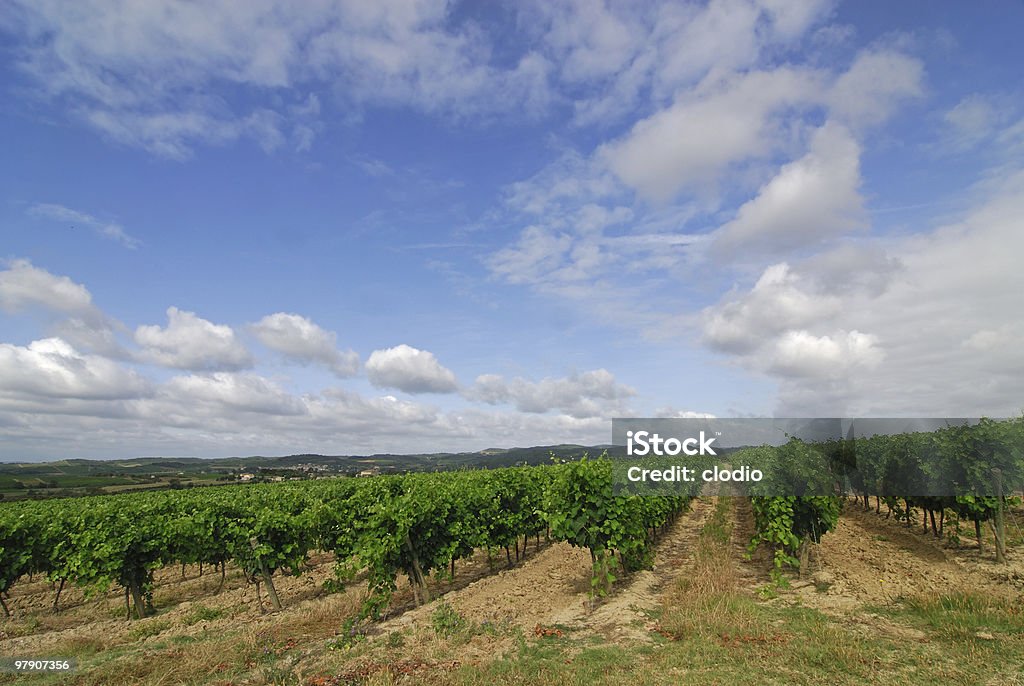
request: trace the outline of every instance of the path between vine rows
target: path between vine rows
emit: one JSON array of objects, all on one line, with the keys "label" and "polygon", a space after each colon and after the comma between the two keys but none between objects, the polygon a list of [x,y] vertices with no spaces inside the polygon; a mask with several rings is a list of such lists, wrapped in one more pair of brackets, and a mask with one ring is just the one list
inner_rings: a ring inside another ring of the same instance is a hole
[{"label": "path between vine rows", "polygon": [[[618,582],[612,595],[595,603],[590,600],[591,559],[589,551],[560,543],[551,545],[532,557],[528,556],[520,565],[474,581],[464,588],[447,593],[444,598],[459,614],[476,622],[518,626],[529,634],[539,626],[543,629],[570,631],[576,636],[599,634],[610,639],[621,637],[650,641],[649,612],[657,607],[661,594],[687,567],[701,529],[714,506],[713,500],[703,498],[694,501],[690,510],[679,517],[656,545],[653,569],[633,573]],[[429,626],[436,605],[432,604],[411,610],[379,626],[380,631],[385,632]]]}]

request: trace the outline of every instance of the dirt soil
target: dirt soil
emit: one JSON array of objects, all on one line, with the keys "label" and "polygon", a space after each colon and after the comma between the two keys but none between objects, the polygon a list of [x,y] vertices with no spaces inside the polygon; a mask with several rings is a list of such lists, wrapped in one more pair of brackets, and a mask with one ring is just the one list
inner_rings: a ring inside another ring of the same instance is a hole
[{"label": "dirt soil", "polygon": [[[514,625],[530,634],[538,628],[570,631],[577,635],[597,633],[607,636],[625,634],[645,640],[650,634],[642,629],[650,611],[657,607],[661,591],[685,569],[693,546],[713,503],[703,499],[694,502],[693,510],[680,516],[656,545],[653,569],[634,573],[616,583],[616,588],[608,598],[592,601],[590,595],[591,560],[589,551],[560,543],[551,545],[533,557],[528,556],[521,565],[479,579],[458,590],[446,594],[444,600],[464,617],[501,626]],[[429,604],[406,613],[378,627],[382,633],[429,627],[436,604]]]},{"label": "dirt soil", "polygon": [[855,613],[865,606],[886,606],[908,597],[979,591],[1012,596],[1024,591],[1024,550],[1009,548],[1007,565],[996,565],[990,542],[980,556],[975,541],[964,539],[957,545],[923,532],[918,524],[910,526],[847,502],[835,530],[827,534],[812,552],[810,573],[792,583],[794,595],[804,604],[832,613]]}]

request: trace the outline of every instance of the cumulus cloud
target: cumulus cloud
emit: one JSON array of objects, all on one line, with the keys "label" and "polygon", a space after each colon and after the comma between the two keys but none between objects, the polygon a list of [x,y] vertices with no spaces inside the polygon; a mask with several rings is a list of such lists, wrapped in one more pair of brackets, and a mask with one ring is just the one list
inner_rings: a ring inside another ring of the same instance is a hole
[{"label": "cumulus cloud", "polygon": [[115,330],[124,326],[109,317],[94,305],[91,294],[86,287],[75,282],[66,276],[55,275],[44,269],[35,266],[26,259],[9,261],[8,268],[0,272],[0,311],[15,313],[38,308],[58,317],[48,332],[78,347],[110,357],[125,358],[128,354],[116,339]]},{"label": "cumulus cloud", "polygon": [[[666,203],[682,190],[712,184],[724,172],[741,161],[761,159],[785,147],[789,133],[786,122],[800,121],[798,114],[825,105],[836,122],[855,128],[881,123],[904,101],[923,95],[924,71],[920,61],[891,49],[875,49],[862,51],[848,70],[835,77],[822,70],[787,66],[720,76],[713,73],[695,87],[680,91],[672,105],[636,123],[627,135],[600,148],[598,154],[625,183],[645,197]],[[819,146],[840,146],[838,127],[826,127]]]},{"label": "cumulus cloud", "polygon": [[369,380],[376,386],[386,388],[394,388],[410,393],[450,393],[456,391],[458,386],[454,373],[440,364],[433,353],[402,344],[395,347],[373,351],[366,362],[366,369]]},{"label": "cumulus cloud", "polygon": [[889,254],[884,246],[878,241],[863,239],[841,243],[830,249],[807,258],[800,263],[800,278],[812,283],[817,292],[830,295],[861,293],[871,297],[876,297],[882,294],[904,269],[903,261]]},{"label": "cumulus cloud", "polygon": [[34,341],[25,347],[0,342],[0,394],[6,398],[39,399],[105,400],[132,398],[148,393],[149,384],[137,373],[101,356],[82,354],[61,338],[50,338]]},{"label": "cumulus cloud", "polygon": [[[511,185],[506,204],[526,225],[514,240],[485,258],[491,273],[504,281],[574,301],[602,320],[648,332],[680,331],[694,319],[684,311],[690,299],[707,297],[687,287],[681,273],[721,284],[731,268],[765,270],[746,294],[736,289],[702,312],[702,339],[714,349],[745,356],[793,330],[846,345],[850,331],[879,335],[873,327],[838,326],[843,290],[879,296],[903,273],[901,260],[868,236],[869,219],[861,192],[861,157],[866,129],[888,119],[902,103],[923,94],[924,69],[919,61],[893,48],[875,46],[859,51],[845,70],[782,63],[745,70],[711,69],[696,82],[676,88],[669,104],[636,123],[627,133],[596,148],[592,155],[566,154],[529,180]],[[580,221],[585,211],[599,218],[615,216],[618,224]],[[815,22],[812,14],[792,24],[796,34]],[[757,368],[764,371],[772,366],[767,356]],[[869,102],[870,113],[857,108]]]},{"label": "cumulus cloud", "polygon": [[751,289],[738,297],[733,297],[704,310],[704,341],[715,349],[740,354],[754,352],[767,340],[790,329],[800,329],[815,323],[826,323],[841,310],[841,300],[833,295],[817,293],[802,276],[794,272],[788,263],[779,263],[766,269]]},{"label": "cumulus cloud", "polygon": [[786,331],[777,342],[767,365],[769,371],[782,375],[800,377],[845,377],[855,368],[863,366],[875,366],[884,355],[878,345],[878,336],[852,331],[829,335],[818,336],[802,331]]},{"label": "cumulus cloud", "polygon": [[[338,387],[300,395],[287,389],[277,380],[239,369],[252,364],[252,359],[231,328],[172,307],[165,326],[140,326],[133,333],[139,349],[132,360],[192,371],[160,382],[103,355],[88,354],[64,337],[38,340],[27,346],[0,343],[0,458],[13,459],[77,456],[120,457],[142,454],[231,454],[314,451],[329,452],[420,451],[425,442],[455,449],[568,442],[595,443],[605,440],[606,427],[600,419],[633,393],[603,370],[533,383],[518,379],[507,383],[509,399],[494,404],[515,404],[526,409],[488,412],[472,406],[444,413],[435,407],[386,395],[372,397]],[[12,313],[37,307],[61,316],[57,326],[81,338],[94,337],[93,348],[101,346],[100,333],[83,323],[90,316],[102,318],[86,287],[20,260],[0,274],[0,307]],[[250,331],[268,347],[296,361],[321,364],[348,373],[358,361],[337,350],[336,336],[298,314],[274,313],[251,325]],[[431,353],[403,345],[373,353],[366,369],[372,383],[413,393],[457,391],[456,375],[441,365]],[[580,216],[595,229],[610,220],[604,213],[587,211]]]},{"label": "cumulus cloud", "polygon": [[466,390],[465,394],[468,398],[489,404],[513,404],[519,411],[531,413],[544,413],[555,410],[576,418],[604,417],[623,412],[625,399],[636,395],[636,390],[615,381],[614,375],[603,368],[559,378],[546,378],[536,382],[518,378],[507,381],[502,376],[489,374],[477,377],[473,386]]},{"label": "cumulus cloud", "polygon": [[770,71],[756,71],[712,80],[680,96],[672,106],[638,122],[625,137],[600,147],[598,154],[625,183],[643,196],[661,202],[669,201],[685,188],[713,184],[723,172],[736,162],[765,156],[774,151],[785,136],[778,114],[790,108],[806,106],[816,98],[821,86],[822,74],[806,69],[781,67]]},{"label": "cumulus cloud", "polygon": [[280,312],[266,316],[249,328],[265,346],[282,354],[288,359],[304,364],[313,363],[322,364],[339,376],[345,377],[354,375],[359,369],[359,355],[353,351],[340,351],[337,347],[337,334],[324,330],[309,319],[296,314]]},{"label": "cumulus cloud", "polygon": [[673,407],[663,407],[654,411],[651,417],[660,418],[702,419],[713,419],[717,417],[713,414],[700,412],[689,410],[680,410]]},{"label": "cumulus cloud", "polygon": [[288,393],[272,381],[258,375],[249,373],[217,372],[212,374],[179,376],[171,379],[161,386],[156,396],[142,407],[143,414],[163,417],[163,421],[174,421],[174,417],[179,417],[178,425],[184,421],[202,426],[213,418],[233,413],[242,413],[279,416],[291,416],[305,414],[307,410],[302,400]]},{"label": "cumulus cloud", "polygon": [[859,170],[860,147],[844,127],[829,122],[815,132],[807,155],[782,167],[772,179],[762,187],[755,197],[740,207],[735,218],[716,231],[712,248],[717,254],[733,255],[751,250],[761,254],[770,251],[786,253],[796,248],[808,248],[866,225],[861,195],[858,191],[861,181]]},{"label": "cumulus cloud", "polygon": [[99,317],[99,312],[93,304],[91,295],[87,288],[65,276],[57,276],[43,269],[33,266],[29,260],[20,259],[9,262],[8,268],[0,272],[0,309],[9,312],[17,312],[36,306],[60,313],[95,318]]},{"label": "cumulus cloud", "polygon": [[90,228],[99,236],[117,242],[130,249],[135,249],[141,244],[139,240],[127,234],[120,224],[102,221],[91,215],[56,204],[43,203],[34,205],[29,209],[29,213],[36,216]]},{"label": "cumulus cloud", "polygon": [[[734,292],[704,312],[703,333],[707,343],[745,367],[767,374],[779,382],[778,414],[785,416],[823,415],[1006,416],[1022,411],[1018,384],[1024,371],[1024,327],[1018,321],[1024,282],[1016,257],[1024,249],[1019,224],[1024,194],[1024,172],[1018,171],[975,188],[976,203],[960,220],[904,237],[866,240],[799,263],[770,266],[747,292]],[[841,271],[830,273],[831,265],[838,265]]]},{"label": "cumulus cloud", "polygon": [[134,335],[135,341],[142,349],[139,355],[140,359],[167,367],[190,370],[236,370],[252,366],[253,360],[248,350],[238,339],[233,329],[226,325],[218,325],[199,317],[194,313],[180,310],[173,306],[167,309],[168,325],[162,328],[157,325],[144,325],[137,328]]}]

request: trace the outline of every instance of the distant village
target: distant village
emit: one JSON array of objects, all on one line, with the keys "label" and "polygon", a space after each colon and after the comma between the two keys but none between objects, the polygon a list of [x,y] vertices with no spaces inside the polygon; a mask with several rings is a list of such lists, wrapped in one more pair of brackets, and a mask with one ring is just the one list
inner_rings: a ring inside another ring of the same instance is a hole
[{"label": "distant village", "polygon": [[338,470],[336,466],[313,463],[302,463],[289,468],[268,467],[257,467],[251,470],[238,472],[234,480],[241,483],[260,482],[276,482],[302,480],[344,475],[359,477],[369,477],[381,475],[382,471],[377,465],[354,472],[350,470]]}]

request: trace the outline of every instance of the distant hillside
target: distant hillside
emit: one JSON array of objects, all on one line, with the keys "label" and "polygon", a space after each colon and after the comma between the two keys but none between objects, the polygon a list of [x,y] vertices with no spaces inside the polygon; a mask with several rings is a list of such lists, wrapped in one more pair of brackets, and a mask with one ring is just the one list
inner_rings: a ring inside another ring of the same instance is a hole
[{"label": "distant hillside", "polygon": [[552,454],[562,459],[576,459],[587,453],[596,457],[606,450],[613,456],[624,455],[623,447],[562,444],[519,448],[491,448],[477,452],[455,453],[346,455],[299,454],[283,456],[262,456],[207,458],[154,456],[115,460],[68,459],[43,463],[0,462],[0,498],[9,500],[30,497],[53,497],[105,493],[137,489],[172,488],[229,483],[254,479],[304,478],[313,476],[354,475],[367,471],[374,473],[398,473],[410,471],[436,471],[548,464]]}]

